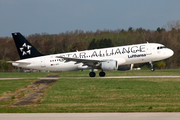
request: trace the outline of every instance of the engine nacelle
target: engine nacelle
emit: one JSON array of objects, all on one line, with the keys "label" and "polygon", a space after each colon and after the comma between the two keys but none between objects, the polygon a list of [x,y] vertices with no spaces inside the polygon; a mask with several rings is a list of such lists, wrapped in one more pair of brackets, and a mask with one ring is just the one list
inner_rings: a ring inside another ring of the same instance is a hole
[{"label": "engine nacelle", "polygon": [[124,71],[131,70],[132,66],[133,65],[129,64],[127,65],[122,65],[118,66],[118,70],[120,71]]},{"label": "engine nacelle", "polygon": [[101,69],[106,71],[110,71],[117,70],[118,66],[118,65],[117,61],[113,60],[109,60],[111,61],[106,61],[101,63]]}]

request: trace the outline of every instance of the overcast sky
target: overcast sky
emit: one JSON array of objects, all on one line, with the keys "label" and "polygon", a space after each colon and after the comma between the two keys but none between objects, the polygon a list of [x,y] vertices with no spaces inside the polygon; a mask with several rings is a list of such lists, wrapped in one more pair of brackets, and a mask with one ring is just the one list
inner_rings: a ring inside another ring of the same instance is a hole
[{"label": "overcast sky", "polygon": [[91,31],[95,32],[97,29],[101,30],[108,29],[110,30],[123,29],[127,30],[129,27],[133,27],[135,29],[141,27],[145,29],[155,30],[159,27],[162,27],[167,24],[167,21],[180,20],[180,0],[0,0],[0,37],[11,36],[11,32],[20,32],[24,35],[28,35],[36,33],[41,33],[45,32],[51,34],[57,34],[63,32],[70,31],[74,31],[78,29],[85,31]]}]

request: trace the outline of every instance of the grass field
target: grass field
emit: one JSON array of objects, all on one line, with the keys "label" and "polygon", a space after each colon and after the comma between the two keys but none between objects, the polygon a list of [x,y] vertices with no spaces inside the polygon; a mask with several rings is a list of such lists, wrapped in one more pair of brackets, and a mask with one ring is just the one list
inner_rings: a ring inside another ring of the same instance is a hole
[{"label": "grass field", "polygon": [[0,72],[0,78],[20,78],[25,77],[23,78],[34,77],[43,77],[49,75],[50,73],[43,72],[37,73],[24,73],[10,72]]},{"label": "grass field", "polygon": [[[0,78],[20,78],[37,77],[42,77],[47,76],[53,74],[59,74],[59,77],[89,77],[89,72],[91,71],[82,71],[84,72],[78,71],[74,71],[70,72],[54,72],[48,73],[44,72],[36,73],[12,73],[4,72],[0,72]],[[172,76],[176,76],[180,75],[180,69],[171,69],[167,70],[157,70],[153,72],[152,72],[149,70],[140,70],[124,71],[104,71],[106,72],[106,76],[163,76],[161,75],[165,76],[168,75]],[[96,76],[98,77],[99,75],[99,71],[96,71]]]},{"label": "grass field", "polygon": [[137,112],[144,111],[142,112],[155,111],[180,111],[180,94],[179,96],[180,90],[180,79],[174,79],[118,79],[85,79],[87,80],[81,79],[60,79],[56,85],[53,88],[47,95],[45,101],[41,104],[45,106],[50,109],[40,109],[44,112],[52,112],[50,111],[59,112]]},{"label": "grass field", "polygon": [[[106,72],[106,76],[164,76],[169,75],[176,76],[180,75],[180,69],[170,69],[168,70],[157,70],[153,72],[150,71],[152,70],[137,70],[121,71],[104,71]],[[84,72],[77,71],[73,71],[75,72],[62,72],[58,75],[61,77],[89,77],[89,72],[91,71],[82,71]],[[99,74],[99,71],[96,71],[96,75],[98,78]]]},{"label": "grass field", "polygon": [[29,78],[31,79],[27,79],[15,80],[0,80],[0,95],[5,94],[3,93],[11,92],[22,87],[26,86],[33,81],[37,79]]},{"label": "grass field", "polygon": [[[12,107],[7,104],[0,103],[0,113],[20,113],[52,112],[180,112],[180,78],[149,78],[117,79],[104,79],[98,78],[94,79],[90,78],[78,78],[74,79],[62,78],[49,90],[47,92],[42,103],[31,105],[15,107]],[[149,75],[180,75],[180,70],[158,70],[153,72],[146,70],[144,71],[131,71],[121,72],[117,71],[111,72],[107,72],[107,76],[115,76],[119,74],[123,76],[130,75],[140,75],[144,76]],[[8,83],[8,81],[0,81],[0,90],[0,94],[25,86],[30,83],[33,79],[31,80],[15,80],[9,81],[12,83]],[[65,72],[60,74],[60,76],[74,76],[87,76],[87,72]],[[14,87],[9,90],[4,89],[9,86],[7,85]],[[16,85],[16,83],[19,84],[21,85]],[[6,85],[5,88],[2,87]]]}]

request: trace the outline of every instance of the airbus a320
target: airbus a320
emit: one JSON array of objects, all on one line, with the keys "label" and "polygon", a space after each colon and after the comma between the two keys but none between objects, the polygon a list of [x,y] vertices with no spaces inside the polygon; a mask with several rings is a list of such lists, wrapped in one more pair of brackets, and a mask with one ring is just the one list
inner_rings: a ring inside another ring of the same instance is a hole
[{"label": "airbus a320", "polygon": [[110,71],[117,70],[119,65],[123,65],[141,63],[149,62],[151,65],[151,70],[154,71],[154,68],[152,62],[161,60],[166,59],[172,56],[174,53],[171,49],[167,48],[163,45],[158,43],[150,43],[138,44],[122,46],[114,47],[99,49],[81,51],[71,52],[58,54],[46,55],[41,54],[27,39],[18,32],[14,33],[12,33],[13,38],[15,42],[17,50],[19,54],[20,58],[20,60],[14,61],[9,61],[7,62],[12,63],[13,66],[25,68],[41,70],[54,71],[71,71],[87,69],[91,69],[91,72],[89,74],[90,77],[94,77],[97,75],[96,74],[93,69],[100,69],[99,75],[100,77],[104,77],[105,76],[105,72],[103,71]]}]

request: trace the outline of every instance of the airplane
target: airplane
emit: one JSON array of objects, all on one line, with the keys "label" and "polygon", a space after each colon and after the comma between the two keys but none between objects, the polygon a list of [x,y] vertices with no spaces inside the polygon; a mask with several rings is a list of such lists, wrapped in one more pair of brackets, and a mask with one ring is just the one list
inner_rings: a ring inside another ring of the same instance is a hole
[{"label": "airplane", "polygon": [[91,69],[91,72],[89,74],[90,77],[94,77],[97,75],[96,74],[93,69],[100,69],[99,75],[100,77],[104,77],[105,76],[105,72],[103,71],[110,71],[117,70],[119,65],[124,65],[149,62],[151,65],[151,71],[155,70],[153,66],[152,62],[161,60],[166,59],[170,57],[174,54],[173,50],[167,48],[163,45],[158,43],[148,43],[130,45],[114,47],[98,49],[79,51],[64,53],[48,55],[44,55],[39,52],[21,33],[17,32],[13,33],[12,34],[13,38],[15,42],[17,50],[19,54],[20,58],[20,60],[14,61],[8,61],[8,63],[12,63],[13,66],[31,69],[43,70],[52,71],[73,71],[78,70]]}]

